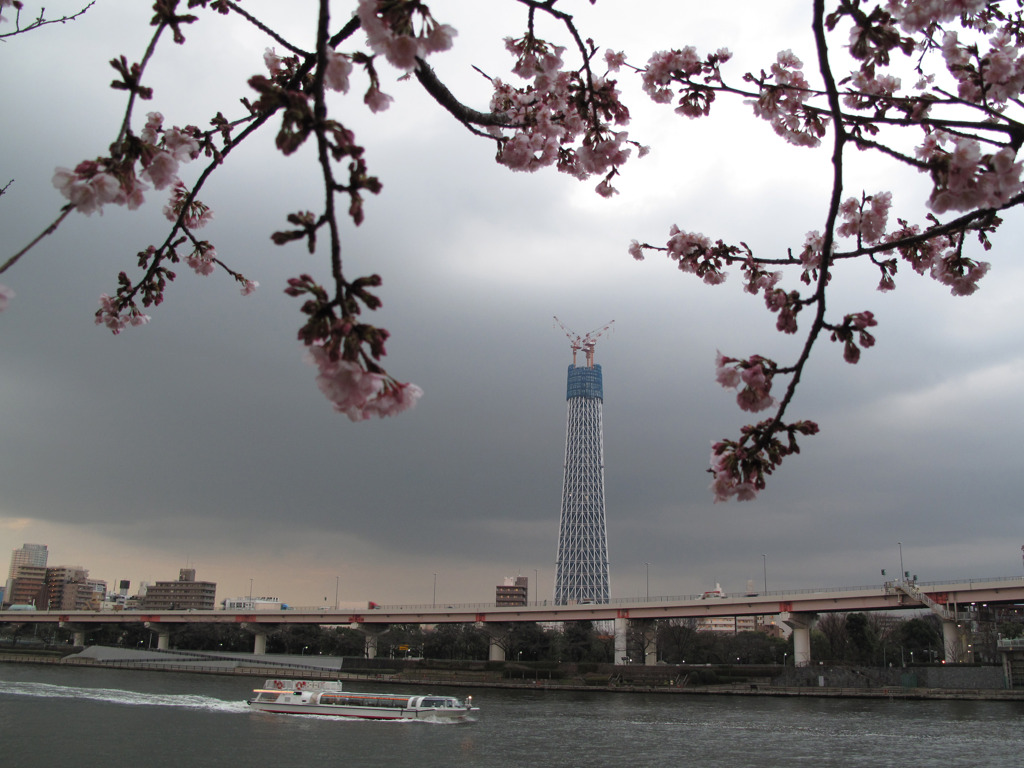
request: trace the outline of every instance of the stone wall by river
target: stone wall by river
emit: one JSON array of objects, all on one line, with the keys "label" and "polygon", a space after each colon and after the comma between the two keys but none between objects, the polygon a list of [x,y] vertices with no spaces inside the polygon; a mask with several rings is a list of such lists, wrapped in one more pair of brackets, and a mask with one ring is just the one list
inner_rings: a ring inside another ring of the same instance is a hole
[{"label": "stone wall by river", "polygon": [[152,651],[91,646],[63,656],[0,655],[0,660],[158,671],[177,671],[238,676],[325,679],[376,680],[384,683],[422,685],[444,684],[485,687],[689,693],[720,693],[761,695],[864,696],[877,695],[902,698],[1024,698],[1024,690],[1007,690],[1002,667],[973,666],[924,666],[877,668],[820,665],[804,668],[744,665],[699,666],[582,664],[540,665],[512,662],[467,662],[428,660],[419,661],[347,658],[182,651]]}]

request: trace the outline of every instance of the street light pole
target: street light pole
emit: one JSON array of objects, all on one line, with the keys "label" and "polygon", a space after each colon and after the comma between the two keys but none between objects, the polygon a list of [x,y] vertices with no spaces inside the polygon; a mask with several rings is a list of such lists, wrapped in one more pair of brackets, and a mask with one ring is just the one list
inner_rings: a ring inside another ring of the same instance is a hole
[{"label": "street light pole", "polygon": [[433,575],[433,590],[432,607],[436,607],[436,593],[437,575],[436,571]]},{"label": "street light pole", "polygon": [[767,585],[766,559],[766,554],[762,554],[763,559],[764,579],[764,591],[767,595],[768,590]]},{"label": "street light pole", "polygon": [[538,569],[534,569],[535,573],[534,592],[534,601],[535,605],[539,605],[539,586]]},{"label": "street light pole", "polygon": [[646,573],[646,598],[649,602],[649,571],[650,563],[645,561]]},{"label": "street light pole", "polygon": [[900,564],[900,579],[904,580],[905,576],[904,563],[903,565],[902,547],[901,542],[897,542],[899,550]]},{"label": "street light pole", "polygon": [[337,612],[339,605],[339,594],[340,576],[336,576],[336,588],[335,603],[334,607]]}]

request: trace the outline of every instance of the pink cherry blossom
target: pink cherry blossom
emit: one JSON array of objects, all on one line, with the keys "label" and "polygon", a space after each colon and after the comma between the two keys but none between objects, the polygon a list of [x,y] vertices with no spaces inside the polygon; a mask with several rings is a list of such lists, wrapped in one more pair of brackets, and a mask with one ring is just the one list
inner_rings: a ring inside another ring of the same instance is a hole
[{"label": "pink cherry blossom", "polygon": [[179,162],[187,162],[198,157],[200,150],[199,143],[193,135],[177,127],[173,127],[164,133],[163,142],[164,148],[172,154]]},{"label": "pink cherry blossom", "polygon": [[90,161],[82,162],[74,171],[64,168],[57,168],[52,181],[54,186],[81,212],[87,215],[97,212],[101,213],[104,204],[116,201],[121,194],[121,187],[117,179],[109,173],[100,170],[97,163]]},{"label": "pink cherry blossom", "polygon": [[[370,47],[375,53],[384,55],[388,62],[400,69],[413,69],[417,64],[417,58],[424,58],[430,54],[450,49],[457,31],[449,25],[436,23],[424,6],[411,7],[404,14],[401,9],[392,8],[386,16],[379,15],[382,3],[377,0],[360,0],[356,11]],[[416,33],[412,21],[414,11],[421,16],[420,32]],[[400,31],[396,31],[395,26],[399,27]]]},{"label": "pink cherry blossom", "polygon": [[376,113],[384,111],[388,109],[394,98],[384,93],[375,85],[371,85],[370,89],[365,93],[364,101],[369,107],[372,112]]},{"label": "pink cherry blossom", "polygon": [[753,482],[744,482],[737,474],[735,463],[735,455],[722,443],[713,444],[710,462],[713,479],[710,489],[715,503],[727,501],[735,495],[738,501],[754,500],[759,490]]},{"label": "pink cherry blossom", "polygon": [[805,241],[803,249],[799,255],[799,259],[806,270],[816,269],[820,266],[821,258],[824,247],[824,237],[819,231],[816,230],[806,233]]},{"label": "pink cherry blossom", "polygon": [[386,43],[380,47],[389,63],[400,69],[413,69],[416,65],[416,59],[421,50],[419,42],[410,36],[402,35],[397,35],[388,38]]},{"label": "pink cherry blossom", "polygon": [[716,352],[716,381],[725,388],[733,389],[743,386],[737,396],[737,402],[741,409],[750,412],[756,412],[772,406],[776,401],[770,394],[772,383],[772,375],[765,367],[765,359],[756,355],[745,361],[728,358]]},{"label": "pink cherry blossom", "polygon": [[726,358],[720,351],[716,351],[716,380],[721,386],[731,389],[738,387],[742,380],[739,369],[734,364],[736,361],[730,358]]},{"label": "pink cherry blossom", "polygon": [[274,48],[266,48],[264,54],[264,63],[272,77],[284,73],[287,69],[282,58],[277,55]]},{"label": "pink cherry blossom", "polygon": [[607,67],[610,72],[618,71],[625,63],[626,57],[625,53],[621,52],[616,52],[608,48],[603,56]]},{"label": "pink cherry blossom", "polygon": [[770,122],[775,132],[796,146],[817,147],[820,143],[820,137],[823,133],[823,124],[809,123],[802,107],[811,95],[810,87],[803,74],[801,61],[790,49],[778,53],[776,62],[771,66],[771,75],[762,87],[758,99],[746,102],[753,107],[755,115]]},{"label": "pink cherry blossom", "polygon": [[353,65],[347,56],[333,51],[328,51],[327,58],[327,66],[325,72],[325,86],[332,90],[345,93],[349,90],[349,78]]},{"label": "pink cherry blossom", "polygon": [[213,273],[215,269],[216,250],[211,246],[204,246],[201,244],[185,258],[186,264],[190,267],[198,274],[203,276],[207,276]]},{"label": "pink cherry blossom", "polygon": [[321,346],[311,346],[309,350],[310,360],[320,369],[316,379],[317,385],[321,391],[333,404],[336,411],[345,414],[353,421],[359,421],[369,417],[363,413],[367,403],[381,392],[384,384],[384,376],[368,372],[356,363],[343,360],[332,361],[326,351]]},{"label": "pink cherry blossom", "polygon": [[124,205],[130,210],[136,210],[145,202],[143,192],[149,189],[147,185],[137,178],[129,178],[124,182],[118,195],[112,202],[119,205]]},{"label": "pink cherry blossom", "polygon": [[965,13],[974,13],[981,10],[988,4],[988,0],[888,0],[886,10],[900,23],[904,30],[911,32],[923,31],[936,24],[951,20]]},{"label": "pink cherry blossom", "polygon": [[259,286],[259,282],[248,280],[244,280],[241,290],[241,295],[246,296],[250,295],[256,291]]},{"label": "pink cherry blossom", "polygon": [[122,312],[118,307],[117,300],[103,293],[100,298],[100,308],[95,314],[95,325],[105,325],[115,336],[128,326],[138,326],[148,323],[152,318],[137,311],[134,306]]},{"label": "pink cherry blossom", "polygon": [[1021,179],[1022,163],[1016,162],[1015,151],[1008,146],[991,155],[982,155],[980,143],[974,139],[961,138],[957,140],[952,152],[946,152],[940,148],[941,136],[918,147],[918,155],[930,161],[932,173],[936,185],[928,202],[928,206],[937,213],[978,208],[999,208],[1024,189]]},{"label": "pink cherry blossom", "polygon": [[400,383],[388,382],[380,395],[367,403],[363,410],[364,419],[374,415],[382,418],[403,412],[414,407],[423,394],[423,390],[415,384],[409,383]]},{"label": "pink cherry blossom", "polygon": [[688,78],[702,71],[702,62],[695,47],[688,46],[680,50],[662,51],[654,53],[649,59],[642,78],[644,91],[657,103],[669,103],[674,97],[672,89],[668,87],[676,78]]},{"label": "pink cherry blossom", "polygon": [[782,279],[783,275],[781,271],[770,272],[760,271],[752,271],[748,284],[744,288],[745,292],[756,295],[763,290],[767,293]]},{"label": "pink cherry blossom", "polygon": [[746,385],[737,396],[737,402],[742,410],[750,412],[757,412],[773,406],[776,400],[769,394],[772,384],[771,377],[767,375],[761,363],[753,363],[743,370],[741,374],[742,381]]},{"label": "pink cherry blossom", "polygon": [[213,218],[213,212],[204,204],[197,200],[193,200],[185,209],[189,191],[179,179],[173,186],[171,196],[164,210],[165,217],[175,223],[181,216],[182,224],[191,229],[200,229]]},{"label": "pink cherry blossom", "polygon": [[433,24],[422,39],[422,48],[425,54],[431,53],[442,52],[451,49],[453,45],[453,38],[458,34],[455,28],[447,24]]},{"label": "pink cherry blossom", "polygon": [[978,282],[990,270],[990,264],[986,262],[978,262],[962,257],[953,252],[934,259],[931,268],[931,277],[941,283],[950,287],[952,295],[959,296],[972,295],[978,288]]},{"label": "pink cherry blossom", "polygon": [[[942,247],[937,239],[929,239],[918,243],[913,249],[902,249],[902,257],[910,263],[912,268],[919,274],[923,275],[929,271],[934,261],[940,253]],[[913,237],[921,233],[921,229],[917,224],[906,226],[890,234],[884,239],[888,242],[893,242],[905,238]],[[885,251],[888,256],[893,251]]]},{"label": "pink cherry blossom", "polygon": [[318,368],[317,384],[321,391],[333,404],[335,411],[346,414],[352,422],[364,421],[374,416],[382,418],[402,412],[413,407],[423,394],[422,388],[410,383],[399,383],[383,374],[368,371],[357,363],[341,359],[333,361],[323,346],[316,344],[307,348],[307,360]]},{"label": "pink cherry blossom", "polygon": [[144,142],[155,145],[159,140],[159,135],[162,129],[163,115],[158,112],[149,112],[147,115],[147,122],[140,133],[140,137]]},{"label": "pink cherry blossom", "polygon": [[531,83],[524,87],[517,87],[493,77],[494,92],[490,103],[491,111],[503,114],[512,134],[508,137],[501,128],[492,127],[491,134],[501,142],[497,161],[515,171],[532,172],[554,164],[559,171],[581,179],[601,174],[606,178],[594,188],[598,193],[607,198],[617,193],[610,180],[616,168],[627,160],[633,150],[627,132],[614,130],[611,125],[626,125],[629,121],[629,112],[622,103],[615,81],[600,77],[585,81],[578,72],[563,70],[562,54],[565,49],[528,36],[520,39],[505,38],[506,49],[517,58],[512,72]]},{"label": "pink cherry blossom", "polygon": [[848,237],[857,236],[864,244],[875,244],[885,235],[888,214],[891,204],[891,192],[880,192],[863,200],[851,197],[841,204],[840,211],[843,221],[836,229],[838,235]]},{"label": "pink cherry blossom", "polygon": [[699,255],[711,247],[711,240],[706,236],[700,233],[691,233],[680,230],[676,225],[671,225],[670,230],[670,238],[667,243],[668,255],[675,260],[690,259]]},{"label": "pink cherry blossom", "polygon": [[6,310],[10,302],[15,296],[14,291],[7,286],[0,284],[0,312]]},{"label": "pink cherry blossom", "polygon": [[179,167],[179,162],[171,152],[161,150],[153,155],[141,175],[151,181],[156,189],[160,190],[178,181],[177,175]]},{"label": "pink cherry blossom", "polygon": [[[856,108],[870,102],[863,97],[891,97],[902,87],[900,78],[885,74],[876,73],[870,76],[862,70],[857,70],[851,77],[851,86],[853,91],[844,98],[845,105]],[[854,29],[861,29],[855,25]]]}]

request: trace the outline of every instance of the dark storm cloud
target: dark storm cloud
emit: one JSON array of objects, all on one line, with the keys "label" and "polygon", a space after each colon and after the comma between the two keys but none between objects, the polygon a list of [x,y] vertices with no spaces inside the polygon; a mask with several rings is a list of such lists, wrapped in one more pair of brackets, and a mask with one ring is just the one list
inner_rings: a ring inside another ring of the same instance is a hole
[{"label": "dark storm cloud", "polygon": [[[319,205],[315,167],[281,159],[261,138],[202,195],[218,215],[205,233],[224,258],[262,286],[246,299],[230,279],[201,278],[184,268],[150,324],[115,337],[90,323],[100,293],[114,290],[116,272],[162,230],[159,193],[143,211],[72,217],[3,279],[18,295],[0,319],[1,518],[43,524],[62,539],[60,561],[99,562],[100,552],[73,549],[96,535],[123,555],[141,551],[168,570],[133,577],[171,578],[170,563],[193,557],[230,592],[242,594],[253,576],[288,599],[320,600],[339,578],[392,602],[426,600],[436,572],[446,600],[487,600],[501,577],[538,570],[542,593],[551,589],[565,432],[565,376],[571,353],[553,314],[579,333],[616,320],[596,350],[604,370],[606,470],[613,595],[639,594],[649,571],[652,593],[690,594],[720,583],[736,591],[767,569],[772,588],[868,582],[894,559],[898,540],[924,578],[998,575],[1019,566],[1019,498],[1013,466],[1022,377],[1020,270],[998,262],[976,299],[955,299],[926,279],[900,274],[894,295],[875,293],[876,275],[857,274],[834,294],[836,311],[876,310],[879,343],[851,367],[827,340],[810,369],[793,413],[822,425],[753,503],[711,504],[706,470],[712,440],[735,436],[748,418],[713,380],[713,354],[791,356],[800,340],[777,334],[761,300],[743,294],[738,276],[712,290],[658,257],[636,264],[625,252],[631,238],[662,242],[671,224],[782,252],[819,224],[817,188],[775,183],[819,164],[820,157],[779,146],[767,126],[753,125],[746,143],[710,144],[722,130],[638,107],[635,131],[674,142],[624,172],[621,196],[609,202],[557,174],[511,174],[493,163],[493,147],[448,123],[409,83],[388,83],[399,99],[391,116],[358,115],[351,125],[366,140],[369,167],[385,182],[382,196],[367,201],[367,222],[345,233],[345,262],[354,273],[381,272],[384,306],[373,319],[391,331],[387,368],[427,393],[414,411],[382,422],[351,424],[320,395],[296,337],[299,302],[281,293],[286,278],[307,270],[325,279],[324,268],[299,246],[276,248],[267,239],[291,210]],[[99,154],[116,126],[120,101],[103,92],[97,105],[107,119],[70,124],[87,105],[85,90],[109,79],[105,58],[86,51],[112,17],[99,14],[59,40],[84,63],[77,69],[38,49],[25,59],[51,91],[36,96],[3,86],[25,108],[0,114],[8,149],[1,172],[17,181],[0,206],[5,253],[27,241],[51,220],[62,201],[49,183],[54,167]],[[260,41],[239,50],[238,83],[262,65]],[[33,539],[31,526],[11,523],[0,540],[9,550]],[[174,69],[160,71],[158,93],[174,94]],[[186,101],[178,100],[168,122],[195,119]],[[294,554],[302,553],[307,573],[295,575]]]}]

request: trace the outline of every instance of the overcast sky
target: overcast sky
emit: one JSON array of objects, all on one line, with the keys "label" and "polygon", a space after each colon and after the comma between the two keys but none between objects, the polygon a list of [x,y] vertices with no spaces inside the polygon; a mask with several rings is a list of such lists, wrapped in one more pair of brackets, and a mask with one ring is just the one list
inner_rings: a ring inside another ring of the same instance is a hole
[{"label": "overcast sky", "polygon": [[[871,309],[878,317],[877,345],[850,367],[837,346],[822,342],[790,414],[821,425],[754,502],[712,505],[706,470],[711,441],[736,436],[745,419],[730,393],[714,384],[714,353],[793,360],[799,339],[779,335],[761,300],[744,295],[737,270],[723,287],[708,288],[659,257],[638,264],[626,252],[631,239],[663,244],[672,223],[772,255],[796,247],[825,220],[829,153],[786,146],[742,104],[717,103],[709,120],[691,122],[650,101],[625,77],[631,137],[653,147],[649,157],[626,164],[611,201],[555,171],[516,175],[493,163],[493,145],[466,132],[400,73],[382,65],[383,89],[396,98],[391,111],[371,116],[354,93],[330,101],[331,112],[353,128],[385,190],[366,205],[366,223],[343,234],[348,274],[381,273],[384,306],[372,320],[390,330],[387,369],[426,390],[414,412],[353,425],[320,395],[296,337],[300,302],[281,292],[288,277],[307,271],[326,280],[327,265],[298,246],[276,248],[268,239],[290,211],[318,207],[322,193],[309,150],[286,161],[272,149],[276,121],[217,174],[201,195],[217,217],[202,233],[228,263],[262,285],[245,299],[229,277],[199,277],[183,267],[150,325],[115,336],[91,323],[100,293],[114,293],[117,271],[134,269],[133,254],[165,236],[160,192],[141,211],[72,216],[0,280],[17,294],[0,319],[0,557],[27,542],[48,544],[51,564],[82,565],[101,580],[166,581],[187,565],[218,585],[217,600],[252,592],[300,605],[341,602],[422,603],[448,603],[488,602],[506,576],[538,576],[540,599],[551,599],[556,552],[570,348],[553,315],[579,333],[616,321],[595,352],[604,372],[606,481],[612,597],[658,595],[745,590],[748,579],[771,589],[874,584],[903,565],[925,581],[1022,574],[1019,481],[1024,319],[1020,216],[1012,213],[986,257],[994,265],[975,297],[964,299],[902,267],[893,294],[876,292],[877,274],[858,266],[840,268],[829,305],[836,315]],[[1,261],[40,232],[64,202],[50,182],[54,169],[104,154],[123,116],[123,93],[107,88],[115,55],[138,61],[148,36],[149,3],[101,0],[82,19],[0,44],[9,75],[0,86],[0,184],[15,180],[0,202]],[[727,76],[767,67],[784,47],[812,61],[809,2],[737,2],[728,13],[677,0],[624,3],[571,3],[585,34],[643,64],[652,51],[690,43],[737,52]],[[158,108],[170,124],[205,123],[219,110],[235,118],[269,41],[237,22],[205,11],[183,47],[162,45],[147,76],[157,95],[136,114]],[[493,2],[485,17],[472,0],[434,0],[434,15],[459,29],[455,48],[431,62],[463,100],[485,109],[488,85],[471,67],[508,78],[502,36],[521,34],[526,22],[516,4]],[[848,192],[894,190],[894,215],[921,221],[927,181],[858,155]],[[288,19],[263,16],[302,46],[314,45],[299,5],[287,3]],[[48,17],[78,8],[75,2],[48,2]],[[284,3],[247,2],[257,16]]]}]

